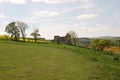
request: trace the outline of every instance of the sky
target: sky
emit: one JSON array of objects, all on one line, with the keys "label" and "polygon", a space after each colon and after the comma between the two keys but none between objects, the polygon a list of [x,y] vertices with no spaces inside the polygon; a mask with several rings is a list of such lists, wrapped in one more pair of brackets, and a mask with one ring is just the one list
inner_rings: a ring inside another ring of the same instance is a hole
[{"label": "sky", "polygon": [[72,31],[76,32],[79,38],[80,37],[89,37],[108,36],[120,36],[120,0],[0,0],[0,34],[6,34],[5,30],[5,26],[11,22],[16,21],[20,21],[24,22],[29,25],[29,27],[26,31],[27,37],[29,37],[31,32],[36,28],[39,28],[39,32],[41,35],[41,37],[43,37],[47,39],[53,39],[55,35],[64,36],[65,36],[67,32]]}]

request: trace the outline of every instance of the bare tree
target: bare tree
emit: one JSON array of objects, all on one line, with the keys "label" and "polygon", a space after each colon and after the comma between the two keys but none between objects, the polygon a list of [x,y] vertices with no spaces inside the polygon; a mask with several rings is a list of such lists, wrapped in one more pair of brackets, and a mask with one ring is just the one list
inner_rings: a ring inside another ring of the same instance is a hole
[{"label": "bare tree", "polygon": [[29,26],[25,23],[20,21],[16,21],[16,25],[17,25],[20,31],[24,42],[25,42],[25,36],[26,36],[25,32],[28,27]]},{"label": "bare tree", "polygon": [[73,31],[69,31],[66,35],[65,37],[67,42],[67,43],[72,44],[77,46],[78,44],[78,39],[77,34]]},{"label": "bare tree", "polygon": [[37,42],[37,39],[39,35],[40,37],[39,30],[40,29],[34,29],[34,30],[31,34],[32,37],[33,35],[35,42]]}]

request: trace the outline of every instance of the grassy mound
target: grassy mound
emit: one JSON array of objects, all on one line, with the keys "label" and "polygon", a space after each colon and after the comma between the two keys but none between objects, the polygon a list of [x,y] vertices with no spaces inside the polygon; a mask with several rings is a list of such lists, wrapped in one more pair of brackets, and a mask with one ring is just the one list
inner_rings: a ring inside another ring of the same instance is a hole
[{"label": "grassy mound", "polygon": [[21,42],[1,41],[0,41],[0,79],[3,80],[119,80],[120,74],[120,59],[119,61],[120,56],[116,54],[109,52],[94,52],[93,50],[87,49],[71,46],[64,45],[46,44],[25,43]]}]

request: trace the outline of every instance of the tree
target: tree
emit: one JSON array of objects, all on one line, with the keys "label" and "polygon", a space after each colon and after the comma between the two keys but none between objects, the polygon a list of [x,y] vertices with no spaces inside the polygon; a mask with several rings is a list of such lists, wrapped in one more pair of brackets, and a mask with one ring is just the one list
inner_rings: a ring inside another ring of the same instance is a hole
[{"label": "tree", "polygon": [[66,33],[65,39],[67,44],[72,45],[72,41],[71,36],[69,33]]},{"label": "tree", "polygon": [[94,50],[103,51],[105,50],[103,49],[110,47],[111,43],[110,40],[104,39],[94,39],[92,42],[92,47]]},{"label": "tree", "polygon": [[17,25],[20,31],[24,42],[25,42],[25,36],[26,36],[25,32],[28,27],[28,25],[26,23],[18,21],[16,21],[16,25]]},{"label": "tree", "polygon": [[34,37],[35,42],[37,42],[37,39],[39,35],[40,37],[39,30],[40,29],[35,29],[30,35]]},{"label": "tree", "polygon": [[17,23],[14,22],[12,22],[8,24],[5,29],[5,32],[9,33],[11,36],[11,38],[14,38],[12,39],[17,41],[19,39],[20,33],[19,29],[18,28],[15,24]]},{"label": "tree", "polygon": [[65,38],[68,44],[72,44],[77,46],[78,44],[78,39],[77,35],[74,31],[70,31],[66,34]]},{"label": "tree", "polygon": [[60,42],[60,36],[54,36],[54,40],[59,46]]}]

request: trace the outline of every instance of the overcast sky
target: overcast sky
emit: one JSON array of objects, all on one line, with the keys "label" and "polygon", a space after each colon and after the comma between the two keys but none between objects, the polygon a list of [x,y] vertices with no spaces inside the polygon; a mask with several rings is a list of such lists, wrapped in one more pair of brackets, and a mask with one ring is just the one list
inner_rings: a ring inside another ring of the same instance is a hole
[{"label": "overcast sky", "polygon": [[68,31],[75,31],[79,37],[88,37],[107,36],[120,36],[120,0],[0,0],[0,34],[5,34],[4,30],[6,25],[11,22],[14,21],[22,21],[28,24],[29,25],[29,29],[27,31],[27,35],[28,37],[30,33],[35,27],[38,28],[39,28],[41,36],[42,37],[49,39],[51,39],[56,35],[64,36]]}]

